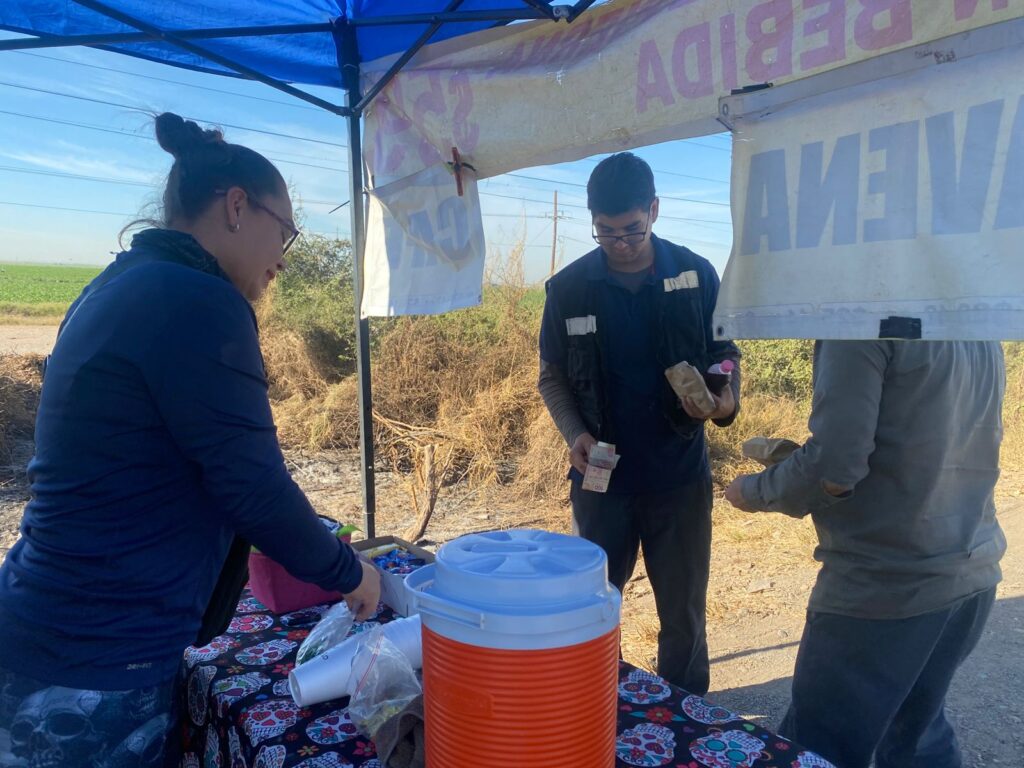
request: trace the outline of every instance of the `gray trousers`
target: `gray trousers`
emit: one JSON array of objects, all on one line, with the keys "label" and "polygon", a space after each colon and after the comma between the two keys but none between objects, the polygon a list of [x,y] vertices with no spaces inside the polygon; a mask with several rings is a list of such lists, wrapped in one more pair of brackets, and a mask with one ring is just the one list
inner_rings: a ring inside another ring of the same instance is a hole
[{"label": "gray trousers", "polygon": [[570,495],[573,511],[574,533],[601,546],[608,556],[609,581],[621,591],[632,575],[641,545],[648,576],[654,595],[660,624],[657,673],[668,681],[694,694],[705,695],[709,687],[710,677],[706,632],[706,597],[710,565],[712,488],[710,475],[669,492],[645,494],[604,494],[581,490],[579,481],[573,481]]},{"label": "gray trousers", "polygon": [[893,620],[864,619],[809,611],[794,674],[791,706],[779,728],[779,733],[816,752],[842,768],[867,768],[874,756],[876,768],[960,768],[962,762],[958,740],[945,714],[945,697],[956,670],[976,646],[995,600],[995,587],[966,598],[945,609],[905,619]]}]

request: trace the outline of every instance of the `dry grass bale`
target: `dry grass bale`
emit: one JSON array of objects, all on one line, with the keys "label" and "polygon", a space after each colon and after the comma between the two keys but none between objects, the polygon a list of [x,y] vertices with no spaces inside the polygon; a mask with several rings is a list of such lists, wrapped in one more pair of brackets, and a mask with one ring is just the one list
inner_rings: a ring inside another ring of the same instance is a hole
[{"label": "dry grass bale", "polygon": [[272,400],[285,400],[297,396],[307,399],[324,396],[328,384],[317,366],[304,339],[298,334],[292,331],[276,329],[269,332],[263,331],[261,341],[261,347],[270,385],[269,395]]},{"label": "dry grass bale", "polygon": [[527,439],[527,449],[519,462],[516,486],[526,498],[556,498],[566,501],[569,487],[566,478],[568,467],[568,450],[563,438],[556,428],[545,407],[541,406],[535,410],[526,431]]},{"label": "dry grass bale", "polygon": [[743,397],[740,414],[733,425],[725,430],[712,426],[707,429],[710,456],[716,484],[725,486],[740,473],[761,471],[761,465],[744,458],[741,452],[742,443],[751,437],[760,436],[786,438],[802,443],[807,437],[807,419],[809,415],[809,404],[782,397],[755,394]]},{"label": "dry grass bale", "polygon": [[625,610],[621,627],[620,649],[623,659],[635,666],[654,672],[656,668],[658,643],[659,623],[655,611],[645,612]]},{"label": "dry grass bale", "polygon": [[43,357],[38,355],[17,356],[13,355],[0,355],[0,458],[9,461],[12,441],[16,437],[30,436],[33,431],[42,379],[41,373]]},{"label": "dry grass bale", "polygon": [[1001,450],[1001,464],[1005,467],[1020,467],[1024,462],[1024,343],[1003,343],[1007,371],[1006,390],[1003,413],[1004,425],[1004,438]]},{"label": "dry grass bale", "polygon": [[321,450],[329,448],[351,448],[358,444],[358,429],[357,378],[352,376],[335,385],[324,385],[323,393],[315,397],[306,397],[301,394],[296,394],[285,400],[271,403],[279,438],[282,444],[289,447],[300,447],[312,450]]},{"label": "dry grass bale", "polygon": [[535,388],[537,364],[533,358],[523,360],[519,350],[506,348],[486,356],[478,364],[470,380],[475,392],[459,392],[443,397],[436,425],[468,458],[467,472],[470,480],[477,483],[508,482],[514,477],[516,460],[527,448],[526,426],[539,401]]},{"label": "dry grass bale", "polygon": [[308,399],[322,396],[327,388],[327,378],[307,340],[295,330],[289,327],[274,311],[273,297],[276,287],[272,283],[267,293],[254,307],[260,331],[260,344],[270,386],[269,393],[271,401],[282,401],[297,396]]},{"label": "dry grass bale", "polygon": [[425,426],[434,423],[440,410],[442,399],[462,399],[473,390],[476,349],[445,332],[442,322],[429,318],[403,318],[397,321],[380,341],[373,367],[374,405],[376,410],[387,417],[410,424]]}]

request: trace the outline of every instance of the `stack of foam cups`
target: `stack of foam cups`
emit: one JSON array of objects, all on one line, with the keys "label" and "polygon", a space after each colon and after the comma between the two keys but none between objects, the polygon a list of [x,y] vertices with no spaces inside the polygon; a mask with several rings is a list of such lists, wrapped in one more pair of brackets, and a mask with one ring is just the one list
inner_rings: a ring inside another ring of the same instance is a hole
[{"label": "stack of foam cups", "polygon": [[[293,698],[299,706],[306,706],[351,695],[355,686],[355,681],[351,679],[352,662],[363,634],[355,634],[329,650],[292,670],[289,675],[289,686]],[[413,669],[419,669],[422,665],[421,628],[420,616],[413,616],[406,619],[399,619],[383,625],[382,630],[385,636],[405,655]]]}]

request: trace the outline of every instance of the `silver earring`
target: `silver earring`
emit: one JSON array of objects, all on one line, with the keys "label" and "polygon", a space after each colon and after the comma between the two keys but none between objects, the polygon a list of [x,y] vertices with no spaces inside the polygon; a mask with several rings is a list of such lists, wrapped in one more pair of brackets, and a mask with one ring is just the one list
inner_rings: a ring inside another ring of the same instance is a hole
[{"label": "silver earring", "polygon": [[231,232],[236,233],[240,230],[240,224],[236,223],[231,225],[230,224],[229,228]]}]

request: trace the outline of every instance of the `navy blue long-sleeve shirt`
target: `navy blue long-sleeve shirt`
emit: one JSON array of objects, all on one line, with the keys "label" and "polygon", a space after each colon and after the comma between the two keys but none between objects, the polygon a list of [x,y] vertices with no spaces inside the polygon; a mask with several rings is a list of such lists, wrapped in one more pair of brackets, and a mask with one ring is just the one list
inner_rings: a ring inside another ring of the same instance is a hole
[{"label": "navy blue long-sleeve shirt", "polygon": [[[36,454],[29,467],[33,496],[24,513],[21,535],[0,571],[0,620],[4,641],[0,665],[40,680],[78,688],[125,689],[158,684],[174,676],[184,648],[192,642],[235,531],[300,578],[347,593],[359,585],[362,571],[352,550],[325,530],[285,467],[272,419],[254,319],[248,303],[227,279],[145,253],[128,252],[118,258],[141,261],[93,290],[76,307],[58,339],[45,376],[36,427]],[[187,235],[166,232],[172,242]]]},{"label": "navy blue long-sleeve shirt", "polygon": [[[652,294],[664,280],[678,276],[670,252],[671,244],[653,235],[654,261],[635,292],[628,289],[609,269],[601,249],[595,249],[567,269],[579,268],[578,279],[591,281],[597,296],[598,321],[603,346],[601,358],[605,376],[610,421],[614,426],[616,450],[621,457],[609,483],[608,493],[634,493],[668,492],[695,481],[709,472],[704,430],[701,424],[692,437],[683,437],[674,431],[659,405],[658,392],[664,384],[664,366],[658,362],[652,320],[654,309]],[[554,291],[548,290],[539,337],[540,359],[557,369],[563,380],[568,369],[568,340],[564,315]],[[712,330],[712,313],[718,297],[719,279],[711,263],[695,254],[697,278],[705,314],[703,331],[712,360],[739,360],[739,351],[731,341],[715,340]],[[732,385],[738,407],[739,400],[738,368]],[[582,475],[572,467],[568,476],[582,482]],[[736,414],[714,423],[728,427]],[[562,389],[569,398],[574,397],[567,380]],[[579,433],[565,436],[570,446]],[[582,418],[576,413],[578,423],[585,428]]]}]

